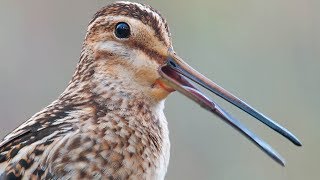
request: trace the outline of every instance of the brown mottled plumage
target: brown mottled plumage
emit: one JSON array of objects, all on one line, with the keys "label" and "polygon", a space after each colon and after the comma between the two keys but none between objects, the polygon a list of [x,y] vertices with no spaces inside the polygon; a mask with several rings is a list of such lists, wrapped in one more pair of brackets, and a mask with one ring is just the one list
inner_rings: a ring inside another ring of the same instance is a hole
[{"label": "brown mottled plumage", "polygon": [[[171,47],[170,36],[167,24],[160,14],[150,7],[136,3],[118,2],[107,6],[96,14],[90,23],[84,43],[79,64],[71,81],[66,89],[57,100],[33,116],[4,138],[0,145],[0,178],[28,178],[43,179],[52,178],[77,179],[81,178],[140,179],[164,179],[169,159],[169,145],[167,122],[163,113],[163,100],[170,93],[155,83],[159,76],[157,69],[164,61],[167,53],[167,49]],[[114,36],[114,30],[117,22],[125,22],[129,24],[132,32],[131,38],[127,40],[119,39]]]},{"label": "brown mottled plumage", "polygon": [[275,161],[284,166],[284,159],[266,143],[250,131],[192,84],[190,80],[223,98],[249,114],[290,140],[296,145],[301,146],[300,142],[292,133],[193,69],[173,52],[169,30],[165,20],[157,11],[148,6],[136,3],[126,2],[117,2],[107,6],[96,13],[89,25],[76,71],[68,86],[58,99],[25,122],[4,138],[0,145],[0,179],[84,179],[164,179],[169,161],[170,147],[167,123],[163,112],[164,106],[164,99],[175,89],[225,121],[254,143]]}]

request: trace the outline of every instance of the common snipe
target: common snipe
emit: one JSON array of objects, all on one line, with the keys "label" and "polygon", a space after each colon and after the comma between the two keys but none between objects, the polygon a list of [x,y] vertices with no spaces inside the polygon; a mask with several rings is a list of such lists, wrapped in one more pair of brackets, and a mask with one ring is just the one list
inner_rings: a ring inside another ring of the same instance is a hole
[{"label": "common snipe", "polygon": [[284,165],[284,161],[273,149],[244,127],[240,122],[233,118],[196,88],[189,80],[193,81],[245,111],[289,139],[296,145],[302,145],[291,133],[206,78],[186,64],[174,53],[168,26],[164,18],[154,9],[149,6],[128,2],[116,2],[103,8],[95,14],[88,27],[79,62],[75,73],[66,89],[59,98],[25,122],[4,138],[0,145],[0,179],[22,178],[27,179],[70,179],[91,178],[128,179],[164,179],[169,161],[169,151],[170,147],[167,123],[163,111],[165,98],[172,92],[176,90],[182,93],[227,122],[257,145],[277,162]]}]

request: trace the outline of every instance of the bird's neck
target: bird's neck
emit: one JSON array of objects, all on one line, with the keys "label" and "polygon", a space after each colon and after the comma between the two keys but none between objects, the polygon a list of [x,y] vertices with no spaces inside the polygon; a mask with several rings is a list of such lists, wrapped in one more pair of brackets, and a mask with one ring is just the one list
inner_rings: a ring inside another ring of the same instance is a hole
[{"label": "bird's neck", "polygon": [[152,116],[153,116],[160,112],[163,113],[164,105],[164,100],[157,101],[150,97],[139,89],[131,84],[135,84],[129,80],[125,77],[117,76],[111,76],[105,73],[100,67],[99,63],[95,62],[94,58],[94,53],[92,49],[85,49],[85,47],[82,51],[80,60],[71,81],[66,89],[59,98],[59,101],[64,101],[70,104],[87,104],[94,103],[101,107],[117,108],[128,109],[137,109],[137,111],[151,111]]},{"label": "bird's neck", "polygon": [[[85,114],[88,118],[78,118],[80,119],[88,119],[79,123],[85,133],[87,128],[91,127],[92,123],[99,123],[107,126],[112,121],[124,121],[125,126],[138,130],[138,131],[153,137],[161,144],[164,140],[168,141],[168,131],[167,122],[163,112],[164,106],[164,100],[156,101],[140,91],[131,86],[129,82],[120,77],[108,76],[96,69],[97,64],[92,61],[88,61],[88,63],[83,63],[86,59],[93,58],[84,53],[83,58],[80,62],[72,79],[66,89],[59,98],[57,102],[60,104],[69,104],[69,106],[83,106],[86,108],[73,108],[81,111],[73,114],[81,116]],[[81,109],[86,109],[86,111],[82,112]],[[96,119],[91,121],[89,119]]]}]

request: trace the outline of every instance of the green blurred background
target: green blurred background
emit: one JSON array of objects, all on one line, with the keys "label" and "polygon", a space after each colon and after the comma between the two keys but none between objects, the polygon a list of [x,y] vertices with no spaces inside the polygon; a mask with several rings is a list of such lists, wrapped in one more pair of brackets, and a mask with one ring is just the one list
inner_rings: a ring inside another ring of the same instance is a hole
[{"label": "green blurred background", "polygon": [[[172,148],[169,168],[166,179],[205,179],[282,180],[319,179],[320,143],[320,95],[320,0],[199,0],[195,1],[171,0],[154,1],[146,0],[139,2],[147,3],[160,10],[167,19],[171,29],[175,50],[192,66],[222,86],[248,102],[286,127],[299,137],[303,144],[302,148],[296,147],[285,139],[259,123],[252,118],[217,97],[212,96],[226,109],[274,147],[287,161],[287,167],[283,168],[274,162],[250,142],[219,119],[178,93],[171,94],[166,103],[166,113],[169,125]],[[109,2],[100,0],[82,0],[54,1],[32,0],[26,1],[0,0],[0,90],[1,138],[57,97],[65,88],[72,75],[79,57],[81,46],[89,20],[97,10]]]}]

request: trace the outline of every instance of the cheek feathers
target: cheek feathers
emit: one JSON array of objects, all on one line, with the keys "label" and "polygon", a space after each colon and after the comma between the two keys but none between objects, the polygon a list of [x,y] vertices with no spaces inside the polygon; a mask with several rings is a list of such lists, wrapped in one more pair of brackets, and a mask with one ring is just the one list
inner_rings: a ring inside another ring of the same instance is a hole
[{"label": "cheek feathers", "polygon": [[139,49],[133,49],[126,46],[118,42],[110,41],[105,42],[101,42],[96,45],[94,49],[95,53],[95,60],[105,62],[107,69],[116,67],[120,70],[132,74],[136,81],[142,80],[146,83],[154,83],[155,79],[159,78],[158,70],[159,66],[158,62],[156,61]]},{"label": "cheek feathers", "polygon": [[95,60],[100,70],[99,71],[104,74],[109,78],[122,79],[128,85],[137,90],[142,91],[150,97],[157,100],[161,100],[167,97],[172,91],[165,88],[157,83],[157,81],[160,77],[159,72],[158,74],[159,63],[155,60],[142,51],[138,49],[130,49],[121,45],[117,42],[109,41],[108,42],[100,43],[95,46]]}]

